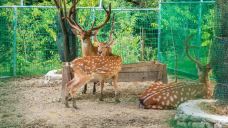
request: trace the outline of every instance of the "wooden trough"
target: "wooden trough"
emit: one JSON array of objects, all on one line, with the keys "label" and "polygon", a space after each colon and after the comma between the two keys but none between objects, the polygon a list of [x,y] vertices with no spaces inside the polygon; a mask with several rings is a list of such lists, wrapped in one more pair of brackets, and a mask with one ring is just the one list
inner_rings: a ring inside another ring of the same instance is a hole
[{"label": "wooden trough", "polygon": [[151,81],[163,81],[161,82],[166,83],[168,82],[167,75],[166,65],[164,64],[159,63],[154,61],[149,61],[151,62],[142,62],[134,64],[124,64],[120,73],[119,72],[119,77],[118,81],[121,82],[134,82]]}]

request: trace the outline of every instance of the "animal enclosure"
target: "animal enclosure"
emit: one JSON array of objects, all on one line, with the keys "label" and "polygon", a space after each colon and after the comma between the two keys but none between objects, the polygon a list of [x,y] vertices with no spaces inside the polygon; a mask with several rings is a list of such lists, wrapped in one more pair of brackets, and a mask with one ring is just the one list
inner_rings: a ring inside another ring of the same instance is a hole
[{"label": "animal enclosure", "polygon": [[[183,45],[183,41],[189,32],[194,32],[196,35],[191,43],[199,47],[191,52],[204,62],[207,62],[207,56],[209,45],[212,41],[213,37],[214,23],[214,1],[208,2],[160,2],[160,8],[138,9],[112,9],[112,14],[115,14],[115,30],[114,34],[115,44],[113,48],[113,53],[120,55],[123,59],[124,64],[129,64],[136,63],[143,61],[157,60],[166,64],[170,72],[174,72],[177,71],[179,75],[186,75],[192,78],[196,78],[197,74],[197,71],[194,64],[185,56]],[[0,77],[11,76],[30,76],[43,74],[55,68],[58,68],[62,65],[60,64],[61,54],[63,57],[63,47],[61,43],[62,38],[59,33],[61,28],[56,23],[57,14],[54,6],[42,6],[22,7],[18,6],[14,7],[2,6],[0,9],[1,13],[0,15],[1,19],[0,22],[1,26],[0,37],[2,44],[0,47],[1,56],[0,61]],[[87,29],[91,27],[91,21],[96,19],[98,23],[104,19],[104,11],[99,8],[82,8],[78,7],[78,22]],[[98,39],[101,41],[106,41],[109,33],[111,24],[109,23],[98,33]],[[81,54],[80,41],[76,41],[78,57]]]},{"label": "animal enclosure", "polygon": [[[148,110],[140,109],[139,105],[149,109],[164,109],[175,108],[187,100],[198,98],[211,97],[213,88],[215,88],[213,98],[223,104],[228,103],[228,25],[227,19],[228,9],[228,2],[224,0],[160,0],[158,4],[155,0],[106,0],[94,6],[84,6],[89,1],[81,0],[82,4],[76,7],[75,18],[71,9],[75,10],[68,0],[66,8],[65,16],[59,18],[59,7],[49,0],[26,0],[37,4],[11,6],[15,0],[0,0],[0,5],[5,2],[6,4],[0,7],[0,127],[116,127],[142,127],[167,128],[174,117],[176,110]],[[105,47],[113,50],[110,56],[91,56],[99,54],[93,48],[97,46],[96,42],[109,42],[112,34],[114,42],[112,47]],[[71,45],[75,45],[76,49],[70,47],[66,50],[64,31],[61,23],[64,19],[69,28],[68,35]],[[44,77],[49,75],[59,76],[52,84],[45,84]],[[75,65],[71,59],[66,59],[66,55],[79,57]],[[83,48],[84,43],[91,52],[85,55]],[[88,91],[82,94],[82,87],[88,83]],[[184,122],[190,127],[194,125],[187,118]],[[97,37],[94,28],[101,25]],[[76,110],[70,107],[76,108],[76,99],[80,110]],[[112,2],[112,8],[108,9],[108,2]],[[113,83],[109,83],[106,80],[111,78]],[[91,86],[92,81],[97,90]],[[102,6],[103,4],[109,11],[105,10]],[[73,53],[66,53],[70,49]],[[114,15],[113,25],[111,19]],[[59,74],[61,69],[63,75]],[[71,95],[60,95],[65,93]],[[112,59],[118,56],[119,59]],[[94,46],[91,50],[89,46]],[[61,102],[65,102],[65,107]],[[101,23],[105,24],[104,28]]]}]

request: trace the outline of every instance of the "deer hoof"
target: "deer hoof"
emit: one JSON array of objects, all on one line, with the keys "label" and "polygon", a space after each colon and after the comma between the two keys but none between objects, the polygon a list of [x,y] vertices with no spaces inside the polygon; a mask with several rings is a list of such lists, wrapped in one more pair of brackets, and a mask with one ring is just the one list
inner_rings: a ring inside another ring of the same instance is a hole
[{"label": "deer hoof", "polygon": [[119,99],[115,99],[116,104],[117,103],[120,103],[120,100]]},{"label": "deer hoof", "polygon": [[69,104],[65,104],[65,107],[68,108],[69,108]]},{"label": "deer hoof", "polygon": [[84,90],[83,89],[82,94],[86,94],[86,91]]},{"label": "deer hoof", "polygon": [[99,99],[100,101],[104,101],[103,98],[100,97]]},{"label": "deer hoof", "polygon": [[78,107],[77,106],[73,106],[74,109],[78,109]]}]

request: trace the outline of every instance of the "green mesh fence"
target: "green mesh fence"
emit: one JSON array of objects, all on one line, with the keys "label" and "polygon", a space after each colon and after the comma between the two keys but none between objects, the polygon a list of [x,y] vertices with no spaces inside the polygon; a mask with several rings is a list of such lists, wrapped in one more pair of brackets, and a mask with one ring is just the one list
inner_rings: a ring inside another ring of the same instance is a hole
[{"label": "green mesh fence", "polygon": [[[115,44],[112,49],[113,49],[113,53],[121,56],[125,64],[130,63],[136,63],[140,61],[145,61],[157,59],[157,55],[158,33],[158,11],[150,9],[146,10],[124,10],[112,9],[112,12],[115,16],[115,21],[114,36]],[[79,9],[78,12],[79,12],[78,16],[79,16],[78,20],[79,24],[83,26],[86,30],[90,29],[92,21],[96,18],[96,26],[104,21],[105,15],[104,11],[100,9]],[[111,20],[104,28],[99,31],[98,38],[100,42],[107,42],[109,39],[109,34],[111,27]],[[80,48],[78,52],[79,56],[81,53]],[[78,45],[80,45],[80,41],[78,41]]]},{"label": "green mesh fence", "polygon": [[13,35],[14,33],[13,34],[14,27],[13,29],[14,23],[12,22],[13,20],[13,13],[14,13],[12,9],[5,8],[1,8],[0,11],[1,12],[0,15],[0,76],[7,76],[12,75],[13,71],[13,60],[14,56],[13,51]]},{"label": "green mesh fence", "polygon": [[220,100],[225,101],[228,103],[228,19],[227,21],[228,15],[228,4],[226,0],[217,0],[216,2],[215,15],[216,19],[215,28],[215,37],[213,43],[211,47],[211,63],[213,71],[214,76],[216,81],[216,84],[214,94],[215,98]]},{"label": "green mesh fence", "polygon": [[[15,76],[37,75],[42,74],[52,69],[60,68],[61,63],[56,42],[57,37],[58,39],[56,20],[56,9],[52,8],[36,7],[2,8],[0,10],[1,21],[0,19],[0,43],[5,45],[0,45],[1,58],[0,65],[0,76],[10,76],[17,75]],[[157,59],[158,29],[158,11],[155,9],[116,9],[112,9],[113,13],[111,14],[115,14],[115,32],[114,37],[116,42],[113,48],[113,52],[118,55],[122,56],[124,63],[136,63],[140,61],[144,61]],[[78,21],[85,29],[89,29],[95,17],[97,20],[96,24],[101,23],[104,19],[105,15],[103,9],[91,8],[82,8],[78,10]],[[104,28],[100,30],[98,37],[99,41],[108,41],[108,37],[111,26],[109,22]],[[79,57],[81,53],[80,42],[78,39],[77,44],[77,51]],[[60,51],[62,49],[60,45]]]},{"label": "green mesh fence", "polygon": [[41,8],[0,8],[0,40],[1,57],[0,66],[0,76],[7,76],[18,75],[16,76],[25,75],[38,75],[46,72],[51,69],[56,68],[60,66],[59,55],[57,54],[57,50],[55,42],[56,38],[56,31],[55,19],[54,17],[56,13],[55,9]]},{"label": "green mesh fence", "polygon": [[190,43],[196,47],[190,50],[192,56],[199,59],[201,63],[206,64],[208,60],[209,45],[212,43],[214,31],[214,2],[193,2],[189,1],[185,2],[183,1],[181,2],[162,2],[161,5],[160,15],[161,19],[160,24],[160,36],[159,51],[158,55],[161,62],[166,63],[170,71],[178,71],[178,75],[187,75],[193,78],[197,78],[197,70],[196,66],[186,55],[184,47],[184,41],[186,37],[193,33],[194,37]]}]

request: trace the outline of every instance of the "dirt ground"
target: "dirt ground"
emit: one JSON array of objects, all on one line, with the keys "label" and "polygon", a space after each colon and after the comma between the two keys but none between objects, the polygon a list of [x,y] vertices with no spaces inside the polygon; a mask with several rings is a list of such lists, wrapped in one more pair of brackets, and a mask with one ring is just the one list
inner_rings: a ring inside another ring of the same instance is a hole
[{"label": "dirt ground", "polygon": [[114,94],[112,86],[106,85],[104,89],[104,101],[99,101],[100,87],[97,87],[97,94],[92,96],[92,85],[90,85],[87,94],[81,94],[81,90],[78,94],[77,103],[79,109],[76,110],[72,108],[66,108],[60,101],[61,84],[58,82],[53,86],[44,86],[43,82],[43,78],[39,77],[40,78],[21,78],[5,80],[0,80],[0,127],[31,127],[37,128],[41,127],[52,128],[78,128],[76,127],[85,128],[134,128],[169,128],[169,120],[175,115],[175,110],[151,110],[139,109],[137,95],[148,86],[152,82],[119,83],[121,94],[120,98],[121,102],[116,104],[114,101]]}]

